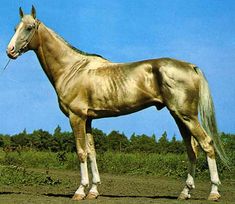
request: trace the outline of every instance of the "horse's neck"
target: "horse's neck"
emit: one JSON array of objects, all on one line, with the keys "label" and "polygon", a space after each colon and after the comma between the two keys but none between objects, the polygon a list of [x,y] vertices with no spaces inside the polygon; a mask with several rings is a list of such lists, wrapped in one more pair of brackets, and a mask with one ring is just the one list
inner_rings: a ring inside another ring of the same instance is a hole
[{"label": "horse's neck", "polygon": [[38,34],[40,43],[39,48],[35,51],[42,67],[51,82],[53,86],[55,86],[61,75],[74,65],[74,63],[79,62],[77,61],[82,60],[87,57],[83,55],[76,52],[71,48],[51,30],[41,23],[38,30]]}]

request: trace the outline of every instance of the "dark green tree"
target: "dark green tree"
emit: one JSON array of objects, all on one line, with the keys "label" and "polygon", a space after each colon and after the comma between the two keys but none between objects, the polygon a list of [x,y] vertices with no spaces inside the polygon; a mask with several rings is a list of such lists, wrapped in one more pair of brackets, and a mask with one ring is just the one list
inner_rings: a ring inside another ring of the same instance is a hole
[{"label": "dark green tree", "polygon": [[139,152],[152,153],[157,151],[157,147],[155,135],[151,136],[153,137],[148,137],[147,135],[143,134],[139,136],[137,136],[134,134],[133,134],[130,139],[130,144],[129,149],[128,147],[129,152]]},{"label": "dark green tree", "polygon": [[36,149],[41,151],[46,150],[50,150],[52,143],[52,135],[48,132],[41,129],[37,130],[35,130],[31,135],[31,137],[32,147]]},{"label": "dark green tree", "polygon": [[158,141],[157,145],[158,153],[162,153],[166,154],[168,152],[169,142],[167,138],[167,135],[166,130],[162,135]]},{"label": "dark green tree", "polygon": [[27,133],[26,129],[24,129],[21,133],[14,135],[11,137],[11,145],[15,147],[29,147],[30,145],[30,139],[28,134]]},{"label": "dark green tree", "polygon": [[167,151],[168,153],[172,153],[181,154],[186,152],[185,146],[183,142],[181,141],[176,140],[176,136],[174,135],[169,143],[169,146]]},{"label": "dark green tree", "polygon": [[108,150],[108,144],[107,135],[102,131],[96,128],[93,128],[92,131],[93,136],[96,150],[97,152],[101,152],[102,153]]},{"label": "dark green tree", "polygon": [[107,136],[108,150],[112,151],[125,152],[129,144],[129,140],[127,138],[124,134],[124,133],[121,134],[117,131],[113,131]]},{"label": "dark green tree", "polygon": [[53,135],[53,139],[51,149],[53,151],[59,151],[72,152],[76,151],[75,140],[75,139],[72,132],[63,132],[61,131],[61,127],[58,125],[55,129]]},{"label": "dark green tree", "polygon": [[53,135],[55,137],[60,137],[61,135],[61,127],[58,125],[55,129]]},{"label": "dark green tree", "polygon": [[10,135],[6,135],[0,134],[0,147],[4,147],[3,148],[7,146],[10,146],[11,142],[11,138]]}]

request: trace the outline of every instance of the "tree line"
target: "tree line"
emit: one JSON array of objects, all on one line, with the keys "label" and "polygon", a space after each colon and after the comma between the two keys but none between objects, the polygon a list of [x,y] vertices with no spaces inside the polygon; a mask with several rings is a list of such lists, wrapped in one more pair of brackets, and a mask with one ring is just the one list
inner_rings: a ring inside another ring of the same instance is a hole
[{"label": "tree line", "polygon": [[[163,154],[172,153],[181,154],[185,152],[185,146],[183,141],[177,140],[175,134],[170,141],[165,131],[158,139],[155,135],[149,136],[144,134],[140,135],[133,134],[129,139],[125,134],[117,131],[113,131],[107,134],[100,130],[94,127],[93,132],[96,149],[97,152],[104,152],[109,151],[129,153],[143,152],[146,153],[159,153]],[[43,151],[62,152],[60,151],[69,152],[76,152],[75,140],[72,132],[67,132],[61,130],[60,126],[57,126],[52,134],[47,131],[41,129],[33,131],[32,133],[29,133],[25,130],[18,134],[14,135],[4,135],[0,134],[0,148],[2,148],[6,151],[17,151],[30,149],[34,150]],[[227,151],[234,152],[235,146],[235,135],[229,134],[221,133],[221,137]]]}]

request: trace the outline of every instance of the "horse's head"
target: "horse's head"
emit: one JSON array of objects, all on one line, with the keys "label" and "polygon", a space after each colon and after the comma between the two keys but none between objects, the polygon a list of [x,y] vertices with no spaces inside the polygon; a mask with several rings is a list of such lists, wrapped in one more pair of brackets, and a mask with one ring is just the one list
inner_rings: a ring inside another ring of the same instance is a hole
[{"label": "horse's head", "polygon": [[26,51],[36,49],[39,42],[38,41],[38,37],[37,39],[38,34],[37,30],[40,22],[36,19],[36,11],[34,7],[32,6],[31,14],[29,15],[24,15],[24,14],[21,8],[19,9],[21,21],[20,22],[16,27],[15,29],[15,33],[12,38],[7,48],[7,54],[10,58],[15,59],[20,55]]}]

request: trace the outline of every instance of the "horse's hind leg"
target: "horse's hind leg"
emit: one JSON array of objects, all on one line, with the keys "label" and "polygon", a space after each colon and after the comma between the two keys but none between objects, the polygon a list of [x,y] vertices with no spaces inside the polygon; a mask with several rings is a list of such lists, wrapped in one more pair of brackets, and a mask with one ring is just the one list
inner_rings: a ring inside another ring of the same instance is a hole
[{"label": "horse's hind leg", "polygon": [[180,194],[178,198],[180,200],[185,200],[191,198],[190,191],[195,188],[194,180],[195,176],[196,165],[196,161],[198,153],[198,144],[195,139],[191,136],[185,125],[177,118],[175,118],[175,120],[178,126],[185,143],[189,160],[188,173],[185,187],[184,188]]},{"label": "horse's hind leg", "polygon": [[206,152],[207,156],[208,165],[210,174],[211,182],[212,183],[210,195],[209,194],[208,200],[218,201],[220,197],[221,197],[218,191],[218,187],[221,183],[219,179],[219,177],[216,163],[215,156],[215,150],[214,148],[212,139],[208,136],[204,129],[203,129],[198,121],[197,121],[195,125],[195,137],[204,151]]},{"label": "horse's hind leg", "polygon": [[211,180],[212,186],[210,194],[208,198],[210,200],[212,200],[217,201],[220,197],[220,195],[218,191],[218,185],[220,184],[215,157],[215,151],[213,145],[212,140],[201,126],[198,120],[197,116],[187,116],[181,117],[179,114],[180,119],[185,125],[191,134],[198,142],[201,147],[206,154],[208,163]]}]

